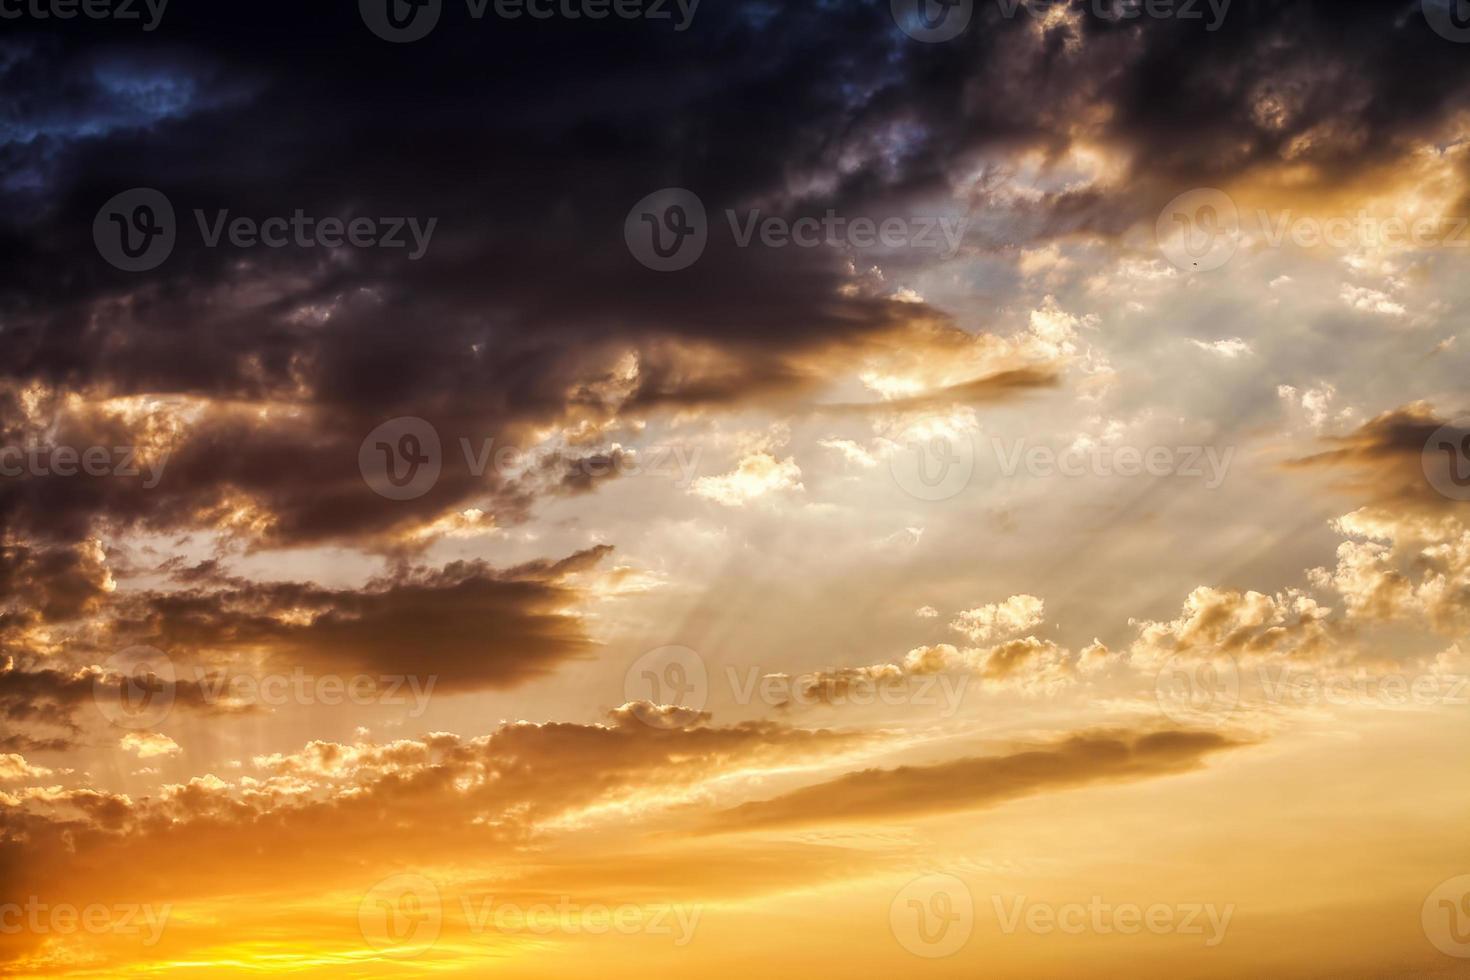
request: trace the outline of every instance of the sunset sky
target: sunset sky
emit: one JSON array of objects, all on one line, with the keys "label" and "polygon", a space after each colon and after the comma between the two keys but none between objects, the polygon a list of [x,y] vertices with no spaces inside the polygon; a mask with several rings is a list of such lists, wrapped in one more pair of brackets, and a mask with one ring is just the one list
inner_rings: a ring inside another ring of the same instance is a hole
[{"label": "sunset sky", "polygon": [[0,974],[19,977],[1235,977],[1470,976],[1470,3],[1460,0],[815,0],[261,0],[0,0]]}]

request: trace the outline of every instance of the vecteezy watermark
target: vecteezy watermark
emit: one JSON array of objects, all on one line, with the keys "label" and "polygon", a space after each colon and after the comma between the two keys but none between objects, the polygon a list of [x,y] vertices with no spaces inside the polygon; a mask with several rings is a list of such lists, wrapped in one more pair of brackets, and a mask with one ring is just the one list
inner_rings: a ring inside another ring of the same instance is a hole
[{"label": "vecteezy watermark", "polygon": [[438,432],[432,424],[421,418],[406,416],[389,420],[374,428],[361,443],[358,456],[359,470],[368,486],[378,495],[395,500],[415,499],[426,493],[436,484],[442,469],[442,451]]},{"label": "vecteezy watermark", "polygon": [[422,875],[405,873],[382,879],[365,893],[359,904],[358,913],[359,931],[369,945],[378,950],[404,956],[417,956],[435,944],[442,928],[443,914],[440,892],[434,882]]},{"label": "vecteezy watermark", "polygon": [[754,239],[767,248],[797,247],[802,248],[833,247],[901,249],[908,248],[936,250],[944,258],[952,257],[958,249],[969,219],[955,216],[889,217],[878,219],[867,217],[848,218],[829,208],[822,217],[808,216],[792,219],[776,216],[763,216],[758,209],[748,212],[743,218],[730,208],[724,212],[736,245],[742,248],[749,247]]},{"label": "vecteezy watermark", "polygon": [[1181,270],[1202,272],[1217,269],[1229,262],[1243,242],[1248,241],[1276,249],[1289,245],[1304,249],[1324,248],[1341,251],[1363,248],[1470,249],[1470,217],[1376,215],[1363,208],[1355,213],[1326,216],[1298,214],[1289,209],[1274,213],[1263,208],[1244,214],[1229,195],[1216,188],[1200,188],[1181,194],[1166,205],[1157,219],[1155,230],[1157,246],[1168,261]]},{"label": "vecteezy watermark", "polygon": [[1363,209],[1354,214],[1323,217],[1296,214],[1289,209],[1274,214],[1263,209],[1254,211],[1255,224],[1261,237],[1269,247],[1278,248],[1287,243],[1303,248],[1325,247],[1340,250],[1362,247],[1397,247],[1470,249],[1470,218],[1450,216],[1428,217],[1376,216]]},{"label": "vecteezy watermark", "polygon": [[[466,13],[475,22],[481,21],[488,13],[499,19],[515,21],[524,18],[536,20],[601,20],[613,17],[625,20],[672,21],[674,31],[682,33],[690,27],[701,0],[465,0]],[[434,30],[443,14],[444,0],[359,0],[359,10],[364,23],[375,36],[393,43],[408,43],[422,39]]]},{"label": "vecteezy watermark", "polygon": [[624,702],[647,701],[657,705],[669,705],[697,712],[703,710],[709,699],[709,670],[704,658],[692,648],[679,645],[667,645],[645,652],[626,669],[624,679]]},{"label": "vecteezy watermark", "polygon": [[[264,217],[232,216],[229,209],[216,209],[211,213],[195,208],[193,214],[202,244],[207,248],[231,247],[239,249],[266,248],[357,248],[406,249],[409,261],[419,260],[426,253],[439,218],[395,217],[314,217],[297,208],[290,214]],[[94,241],[101,257],[114,266],[128,272],[148,271],[161,265],[171,254],[177,242],[178,230],[173,207],[167,196],[152,188],[136,188],[116,194],[100,208],[93,222]]]},{"label": "vecteezy watermark", "polygon": [[69,903],[45,903],[33,894],[23,903],[10,902],[0,903],[0,934],[71,935],[80,932],[95,935],[143,936],[141,946],[152,947],[159,942],[172,910],[172,904],[159,905],[126,903],[110,904],[92,903],[81,906]]},{"label": "vecteezy watermark", "polygon": [[763,673],[757,667],[748,667],[742,672],[729,665],[725,669],[726,680],[737,704],[746,705],[757,702],[776,707],[826,705],[835,707],[883,705],[893,707],[904,705],[941,708],[941,717],[952,717],[957,711],[971,677],[963,673],[900,674],[896,669],[892,675],[858,668],[807,672],[795,675],[784,673]]},{"label": "vecteezy watermark", "polygon": [[335,707],[346,704],[362,707],[377,705],[397,706],[412,705],[406,716],[417,720],[426,711],[438,677],[394,674],[374,675],[309,674],[299,666],[290,672],[258,675],[213,671],[195,666],[192,682],[198,689],[203,703],[241,708],[250,706],[279,707],[290,705]]},{"label": "vecteezy watermark", "polygon": [[1426,441],[1422,454],[1422,468],[1429,483],[1437,492],[1447,498],[1460,501],[1470,501],[1470,417],[1462,417],[1437,429]]},{"label": "vecteezy watermark", "polygon": [[1197,720],[1200,714],[1229,712],[1240,704],[1240,676],[1236,661],[1230,657],[1199,659],[1176,654],[1167,659],[1154,680],[1156,700],[1165,715],[1176,722],[1187,723]]},{"label": "vecteezy watermark", "polygon": [[121,650],[103,661],[93,679],[93,700],[102,716],[117,727],[138,730],[154,728],[170,714],[176,695],[175,670],[172,660],[160,650],[146,645],[137,645]]},{"label": "vecteezy watermark", "polygon": [[665,188],[647,195],[636,203],[625,218],[624,229],[625,242],[634,258],[648,268],[662,272],[676,271],[689,267],[703,254],[708,242],[708,221],[703,203],[693,192],[683,188]]},{"label": "vecteezy watermark", "polygon": [[893,936],[904,949],[917,956],[932,959],[950,956],[962,949],[973,934],[975,914],[972,894],[962,880],[950,874],[928,874],[912,880],[894,896],[889,909],[889,925]]},{"label": "vecteezy watermark", "polygon": [[1429,26],[1442,37],[1455,43],[1470,43],[1470,3],[1465,0],[1421,0],[1423,13]]},{"label": "vecteezy watermark", "polygon": [[468,897],[462,898],[460,903],[465,920],[470,930],[477,934],[493,931],[504,934],[529,933],[542,936],[558,933],[570,935],[604,935],[608,934],[670,936],[675,947],[684,947],[692,941],[704,908],[697,904],[626,904],[576,903],[570,896],[562,895],[552,902],[517,903],[485,895],[474,900]]},{"label": "vecteezy watermark", "polygon": [[1093,895],[1088,902],[1052,903],[1028,900],[1026,896],[991,895],[991,899],[1001,932],[1007,936],[1022,931],[1038,935],[1063,934],[1135,935],[1144,932],[1154,935],[1200,936],[1205,947],[1214,948],[1224,941],[1236,907],[1233,903],[1220,906],[1213,903],[1112,903]]},{"label": "vecteezy watermark", "polygon": [[898,431],[887,437],[895,447],[888,457],[890,472],[895,483],[908,494],[923,501],[936,502],[952,498],[968,487],[974,474],[976,450],[972,434],[945,416],[934,415],[909,421]]},{"label": "vecteezy watermark", "polygon": [[1269,705],[1295,707],[1393,708],[1470,705],[1470,675],[1439,671],[1406,672],[1402,671],[1374,672],[1363,670],[1309,669],[1292,665],[1256,664],[1253,671],[1243,671],[1233,657],[1223,655],[1204,659],[1175,655],[1168,659],[1156,676],[1156,697],[1164,714],[1177,722],[1197,721],[1200,714],[1231,712],[1248,699]]},{"label": "vecteezy watermark", "polygon": [[438,220],[435,216],[421,224],[417,217],[311,217],[298,207],[290,216],[275,216],[258,219],[246,216],[231,217],[228,209],[217,209],[211,217],[198,208],[193,213],[205,246],[211,248],[219,247],[221,240],[236,248],[246,249],[260,246],[277,249],[293,245],[299,248],[322,247],[332,249],[344,247],[397,249],[408,248],[407,259],[415,262],[426,253]]},{"label": "vecteezy watermark", "polygon": [[373,675],[310,674],[299,666],[286,673],[250,674],[216,670],[194,664],[190,671],[181,671],[167,654],[151,646],[141,645],[127,648],[107,658],[93,675],[93,699],[100,712],[115,726],[131,729],[153,729],[168,717],[176,703],[180,687],[185,687],[205,705],[237,709],[294,705],[334,707],[346,704],[363,707],[412,705],[407,716],[416,719],[425,713],[438,677],[393,674]]},{"label": "vecteezy watermark", "polygon": [[[580,455],[561,449],[541,447],[529,450],[507,444],[497,446],[495,437],[472,438],[460,436],[458,444],[467,471],[477,478],[489,470],[512,480],[535,472],[556,471],[561,480],[589,482],[604,478],[643,476],[671,479],[678,488],[687,488],[693,481],[701,453],[700,448],[671,444],[632,449],[619,446]],[[405,416],[384,422],[367,435],[359,447],[358,468],[365,482],[376,493],[392,500],[409,500],[422,496],[435,486],[443,470],[444,456],[439,432],[431,423],[419,417]]]},{"label": "vecteezy watermark", "polygon": [[140,21],[143,31],[152,33],[159,25],[170,0],[0,0],[0,20],[30,19],[39,21],[70,20],[80,16],[93,20],[112,20],[124,22]]},{"label": "vecteezy watermark", "polygon": [[[773,708],[832,706],[912,706],[940,708],[943,718],[955,715],[970,682],[970,675],[944,672],[911,675],[896,668],[841,668],[800,673],[768,672],[759,666],[738,667],[726,664],[721,674],[712,675],[724,682],[726,695],[737,705],[761,704]],[[629,665],[624,674],[623,702],[644,702],[698,714],[707,706],[711,692],[712,671],[703,656],[688,646],[668,645],[646,652]],[[666,724],[666,716],[638,714],[639,719],[654,725]]]},{"label": "vecteezy watermark", "polygon": [[[492,931],[507,934],[529,933],[540,936],[556,934],[597,936],[606,934],[669,936],[677,948],[691,943],[703,911],[702,906],[673,903],[582,903],[565,894],[550,901],[516,902],[487,895],[460,897],[459,906],[466,928],[477,935]],[[422,874],[400,873],[381,880],[365,893],[358,907],[359,930],[370,946],[377,950],[404,957],[418,956],[436,944],[448,913],[438,885]]]},{"label": "vecteezy watermark", "polygon": [[1155,232],[1157,245],[1166,258],[1178,268],[1202,272],[1219,268],[1229,261],[1238,246],[1239,234],[1239,214],[1234,202],[1225,192],[1214,188],[1200,188],[1180,194],[1164,207],[1156,222]]},{"label": "vecteezy watermark", "polygon": [[[890,8],[894,21],[906,35],[921,42],[938,43],[952,40],[964,32],[973,17],[974,0],[890,0]],[[1140,18],[1205,21],[1205,31],[1214,32],[1222,26],[1231,4],[1231,0],[1090,0],[1086,6],[1096,18],[1111,21],[1128,21]],[[1022,12],[1043,20],[1055,9],[1067,11],[1080,9],[1073,0],[996,0],[1001,18],[1012,19]]]},{"label": "vecteezy watermark", "polygon": [[[1233,0],[1089,0],[1086,6],[1096,18],[1112,21],[1127,21],[1142,18],[1162,20],[1207,21],[1204,26],[1207,32],[1215,32],[1222,26]],[[1036,17],[1045,18],[1053,9],[1078,10],[1074,0],[997,0],[1002,16],[1009,19],[1022,10]]]},{"label": "vecteezy watermark", "polygon": [[69,478],[78,476],[101,477],[142,478],[142,485],[146,490],[157,487],[163,476],[170,454],[163,450],[139,463],[140,450],[135,446],[96,446],[44,445],[33,439],[24,446],[8,445],[0,447],[0,478],[18,478],[24,476],[48,477],[52,476]]},{"label": "vecteezy watermark", "polygon": [[964,32],[973,17],[974,0],[890,0],[890,11],[897,26],[912,39],[927,43],[940,43],[952,40]]},{"label": "vecteezy watermark", "polygon": [[102,205],[94,219],[93,236],[98,251],[107,262],[123,271],[134,272],[148,271],[161,265],[171,254],[176,243],[177,229],[172,204],[162,192],[149,188],[136,188],[118,193]]},{"label": "vecteezy watermark", "polygon": [[[944,259],[956,254],[970,219],[965,216],[943,215],[875,218],[867,216],[849,217],[830,209],[820,216],[789,217],[762,214],[758,208],[742,214],[727,208],[725,218],[735,246],[744,249],[756,244],[766,248],[922,249],[935,251]],[[657,272],[677,271],[691,266],[704,253],[710,230],[704,205],[695,193],[682,188],[664,188],[639,200],[625,217],[624,238],[630,252],[638,262]]]},{"label": "vecteezy watermark", "polygon": [[1302,706],[1387,707],[1454,705],[1470,705],[1470,675],[1436,672],[1406,673],[1402,672],[1372,673],[1335,670],[1315,671],[1289,666],[1257,665],[1256,678],[1267,703]]},{"label": "vecteezy watermark", "polygon": [[1426,898],[1421,908],[1421,924],[1426,937],[1435,948],[1446,955],[1457,958],[1470,959],[1470,873],[1447,879],[1435,887]]},{"label": "vecteezy watermark", "polygon": [[1028,476],[1046,478],[1057,476],[1073,478],[1092,477],[1172,477],[1202,480],[1206,489],[1215,490],[1223,483],[1236,450],[1234,446],[1225,447],[1222,451],[1213,446],[1113,446],[1097,443],[1076,444],[1059,452],[1047,446],[1027,446],[1024,438],[1008,443],[999,436],[990,440],[1000,472],[1007,478],[1014,477],[1023,467]]}]

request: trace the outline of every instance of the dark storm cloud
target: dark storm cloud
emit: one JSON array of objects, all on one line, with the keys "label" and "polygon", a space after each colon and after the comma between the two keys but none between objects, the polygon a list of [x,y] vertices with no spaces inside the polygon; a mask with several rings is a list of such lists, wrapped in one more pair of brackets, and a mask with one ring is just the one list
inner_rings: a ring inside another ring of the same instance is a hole
[{"label": "dark storm cloud", "polygon": [[34,650],[24,628],[38,622],[33,615],[9,623],[0,652],[0,718],[29,730],[6,734],[13,746],[67,744],[106,717],[96,707],[125,700],[131,680],[108,662],[60,663],[90,656],[101,659],[124,648],[149,651],[169,667],[163,674],[153,669],[146,683],[185,710],[234,715],[262,709],[258,704],[230,699],[228,681],[243,670],[241,658],[264,653],[265,671],[434,678],[433,689],[445,693],[509,688],[549,674],[565,663],[595,650],[574,607],[585,595],[571,577],[593,571],[612,548],[600,545],[555,561],[537,561],[497,571],[480,562],[454,562],[440,569],[401,568],[358,589],[330,589],[299,582],[248,582],[214,569],[196,580],[206,585],[167,592],[124,592],[74,635],[58,633],[65,657]]},{"label": "dark storm cloud", "polygon": [[[918,45],[897,32],[885,4],[853,2],[788,9],[705,3],[688,32],[623,21],[470,21],[450,2],[442,28],[416,44],[387,45],[364,29],[352,4],[333,9],[264,2],[247,13],[179,2],[154,37],[55,35],[12,43],[5,80],[18,97],[8,146],[19,170],[43,153],[57,165],[25,199],[47,205],[46,217],[12,226],[10,284],[48,305],[35,311],[49,324],[60,299],[136,290],[142,283],[95,260],[89,230],[99,203],[135,184],[165,189],[182,213],[180,247],[160,275],[154,315],[193,312],[198,289],[227,280],[243,256],[231,249],[201,249],[190,208],[261,218],[301,208],[313,215],[408,215],[441,220],[436,244],[420,262],[364,250],[343,264],[306,249],[255,249],[243,258],[261,271],[306,278],[281,290],[295,302],[339,296],[354,286],[375,287],[430,317],[429,330],[466,330],[443,314],[478,320],[487,337],[548,329],[586,334],[651,330],[796,342],[884,323],[883,310],[832,295],[838,263],[803,250],[738,249],[713,227],[710,253],[685,276],[657,275],[636,265],[621,244],[622,221],[632,203],[657,186],[684,185],[702,195],[718,227],[720,208],[760,206],[793,214],[833,205],[872,215],[903,208],[908,196],[944,188],[975,150],[1024,144],[1061,149],[1076,136],[1117,144],[1134,154],[1133,171],[1201,181],[1296,153],[1333,171],[1392,155],[1462,96],[1463,57],[1402,4],[1235,2],[1217,32],[1188,20],[1107,21],[1079,2],[1076,24],[1041,32],[1035,16],[1000,17],[1001,4],[980,0],[971,30],[951,44]],[[262,308],[232,330],[213,326],[203,365],[131,365],[140,375],[184,372],[174,383],[238,378],[240,349],[289,355],[310,331],[284,329]],[[56,337],[36,337],[34,369],[80,364],[88,349],[64,358]],[[796,192],[792,177],[823,176],[828,192]],[[1107,104],[1109,118],[1088,119],[1088,107]]]},{"label": "dark storm cloud", "polygon": [[[172,449],[166,482],[152,492],[118,482],[26,480],[0,488],[0,513],[24,530],[74,542],[98,524],[182,528],[215,525],[248,504],[259,517],[234,531],[276,545],[351,540],[379,547],[457,507],[482,506],[503,524],[524,517],[537,491],[469,472],[452,450],[434,490],[411,502],[367,494],[355,468],[358,444],[380,421],[406,414],[430,419],[451,451],[459,437],[513,436],[525,425],[805,392],[816,380],[795,358],[885,335],[933,311],[844,286],[876,260],[897,273],[933,259],[912,250],[876,257],[859,249],[738,247],[724,214],[887,216],[923,212],[987,169],[968,204],[991,223],[965,247],[1007,247],[1070,230],[1122,231],[1183,189],[1292,160],[1327,184],[1401,153],[1465,99],[1463,51],[1430,30],[1410,5],[1236,2],[1216,32],[1191,19],[1106,21],[1085,4],[1044,31],[1038,18],[980,0],[970,30],[949,44],[918,44],[896,29],[885,1],[781,7],[706,2],[687,31],[642,21],[469,20],[461,4],[447,3],[442,26],[417,44],[389,45],[366,30],[354,5],[255,4],[245,11],[179,0],[156,32],[128,33],[93,24],[9,36],[0,63],[9,102],[0,132],[5,216],[0,221],[1,374],[91,396],[149,392],[215,400]],[[205,248],[194,210],[215,216],[438,220],[422,258],[390,248]],[[92,221],[103,201],[135,185],[162,189],[178,213],[178,245],[158,270],[127,274],[104,263],[92,243]],[[658,274],[634,261],[621,236],[628,208],[654,188],[690,187],[709,211],[709,246],[695,265]],[[996,211],[993,191],[1011,180],[1005,155],[1027,148],[1055,156],[1079,140],[1126,160],[1121,184],[1048,194]],[[602,383],[627,349],[640,351],[639,375],[613,394]],[[290,406],[274,416],[218,408],[223,400]],[[988,386],[942,393],[964,401],[1001,393]]]},{"label": "dark storm cloud", "polygon": [[[33,613],[39,621],[67,620],[96,611],[111,586],[101,547],[95,544],[84,544],[76,547],[35,548],[23,545],[0,546],[0,597],[14,601],[18,606],[13,614],[26,618]],[[0,636],[4,633],[3,620],[0,620]]]},{"label": "dark storm cloud", "polygon": [[[638,267],[621,243],[622,220],[634,201],[669,182],[697,187],[713,207],[780,183],[784,147],[803,142],[812,118],[840,119],[849,100],[841,83],[808,57],[834,38],[852,41],[843,60],[881,60],[894,41],[878,31],[873,11],[797,15],[811,26],[803,42],[790,21],[757,34],[718,11],[705,33],[673,36],[640,25],[483,22],[408,46],[387,46],[365,30],[350,5],[334,12],[268,4],[242,18],[205,8],[179,8],[155,37],[133,41],[142,62],[186,92],[208,91],[210,78],[250,79],[259,87],[240,103],[206,106],[191,101],[148,127],[114,128],[99,136],[61,137],[47,220],[20,226],[9,253],[34,315],[15,323],[38,371],[100,370],[138,385],[247,389],[286,378],[290,357],[303,348],[314,355],[318,398],[355,405],[376,397],[388,408],[421,397],[429,382],[454,381],[431,336],[448,333],[444,346],[462,358],[476,339],[521,351],[524,362],[493,373],[513,385],[545,373],[534,361],[546,330],[602,337],[609,332],[668,330],[699,334],[815,334],[885,321],[881,310],[834,298],[835,257],[717,246],[689,276],[663,277]],[[92,217],[103,200],[129,186],[157,186],[169,195],[180,215],[180,243],[167,265],[148,282],[146,333],[101,369],[83,342],[93,305],[70,300],[136,292],[144,283],[99,263],[89,244]],[[190,211],[195,208],[261,219],[302,209],[312,215],[402,215],[441,219],[432,248],[419,263],[392,252],[355,251],[348,262],[326,261],[320,251],[203,249]],[[350,313],[328,325],[319,344],[281,319],[298,306],[350,294],[355,287],[377,290],[386,308],[377,324]],[[241,258],[280,293],[250,310],[203,310],[209,289],[239,278]],[[35,77],[32,99],[47,101],[43,78],[74,69],[72,52],[39,45],[10,72]],[[201,349],[197,363],[180,363],[179,349]],[[725,94],[732,83],[754,98],[735,100]],[[201,344],[199,314],[206,315],[209,344]],[[246,378],[244,356],[260,357]],[[173,358],[152,358],[166,342]]]},{"label": "dark storm cloud", "polygon": [[346,672],[437,678],[437,689],[447,692],[511,687],[548,674],[565,661],[594,651],[572,607],[583,595],[567,577],[592,570],[612,548],[599,546],[555,562],[539,562],[498,571],[480,562],[454,562],[441,569],[405,569],[358,589],[328,589],[305,583],[251,583],[223,589],[188,589],[164,593],[134,593],[120,603],[117,633],[129,643],[148,643],[180,661],[213,662],[247,651],[265,651],[277,669],[306,668],[309,673]]}]

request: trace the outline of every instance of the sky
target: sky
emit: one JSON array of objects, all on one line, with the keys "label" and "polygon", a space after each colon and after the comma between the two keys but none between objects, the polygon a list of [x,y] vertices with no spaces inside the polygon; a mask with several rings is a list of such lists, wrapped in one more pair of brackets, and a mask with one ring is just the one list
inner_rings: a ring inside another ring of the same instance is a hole
[{"label": "sky", "polygon": [[1470,394],[1470,276],[1470,6],[1462,0],[816,0],[375,0],[227,5],[191,0],[0,0],[0,972],[18,977],[641,978],[652,975],[889,977],[1470,976]]}]

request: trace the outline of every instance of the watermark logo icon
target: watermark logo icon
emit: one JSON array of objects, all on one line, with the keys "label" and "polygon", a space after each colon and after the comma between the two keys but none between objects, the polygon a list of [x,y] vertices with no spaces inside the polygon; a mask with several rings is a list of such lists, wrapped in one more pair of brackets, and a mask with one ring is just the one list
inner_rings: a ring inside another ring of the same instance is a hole
[{"label": "watermark logo icon", "polygon": [[1239,242],[1240,222],[1238,210],[1233,200],[1223,191],[1212,188],[1199,188],[1179,195],[1167,204],[1158,217],[1155,228],[1157,245],[1167,260],[1176,267],[1186,271],[1199,272],[1209,271],[1223,266],[1233,257]]},{"label": "watermark logo icon", "polygon": [[673,705],[697,711],[704,709],[708,699],[709,689],[708,669],[703,658],[693,649],[678,645],[670,645],[654,649],[642,655],[628,669],[625,675],[624,698],[626,702],[647,701],[660,705]]},{"label": "watermark logo icon", "polygon": [[358,908],[358,921],[361,934],[371,947],[407,956],[416,956],[432,946],[437,941],[442,925],[442,905],[438,887],[423,875],[405,873],[391,876],[378,882],[363,897]]},{"label": "watermark logo icon", "polygon": [[968,941],[974,929],[974,908],[972,895],[964,882],[955,876],[944,874],[931,874],[914,879],[897,894],[891,903],[889,916],[891,932],[902,947],[914,955],[926,958],[943,958],[958,952]]},{"label": "watermark logo icon", "polygon": [[1458,43],[1470,43],[1470,0],[1422,0],[1422,6],[1425,19],[1436,33],[1448,40]]},{"label": "watermark logo icon", "polygon": [[927,43],[942,43],[958,37],[968,26],[973,14],[973,0],[890,0],[890,7],[893,18],[898,27],[912,39]]},{"label": "watermark logo icon", "polygon": [[1429,484],[1445,498],[1461,501],[1470,501],[1470,417],[1463,417],[1438,428],[1426,441],[1422,454],[1422,467]]},{"label": "watermark logo icon", "polygon": [[171,659],[159,649],[141,645],[127,648],[112,655],[101,664],[101,672],[94,678],[93,697],[100,712],[115,726],[135,730],[153,729],[170,714],[176,695],[176,673]]},{"label": "watermark logo icon", "polygon": [[158,267],[169,257],[176,243],[177,231],[174,211],[170,201],[162,192],[149,188],[134,188],[115,195],[100,208],[94,220],[93,229],[94,242],[100,255],[111,265],[126,272],[148,271]]},{"label": "watermark logo icon", "polygon": [[624,231],[626,244],[634,258],[647,268],[662,272],[678,271],[693,265],[704,252],[708,239],[708,222],[703,202],[692,192],[682,188],[664,188],[641,199],[631,210],[625,220]]},{"label": "watermark logo icon", "polygon": [[442,11],[442,0],[359,0],[359,10],[365,25],[378,37],[392,43],[408,43],[422,39],[436,27]]},{"label": "watermark logo icon", "polygon": [[1163,713],[1172,720],[1182,723],[1198,721],[1200,714],[1230,711],[1240,702],[1240,686],[1239,669],[1233,658],[1206,660],[1191,659],[1177,654],[1167,660],[1156,676],[1156,699]]},{"label": "watermark logo icon", "polygon": [[438,433],[432,424],[421,418],[408,416],[393,419],[378,426],[365,438],[360,447],[358,461],[361,474],[370,488],[381,496],[394,500],[414,499],[428,492],[436,484],[442,469],[442,450]]},{"label": "watermark logo icon", "polygon": [[953,498],[968,486],[973,476],[975,461],[974,440],[968,432],[958,431],[946,419],[926,418],[909,423],[893,440],[898,446],[889,457],[890,471],[896,483],[910,495],[925,501],[939,501]]},{"label": "watermark logo icon", "polygon": [[1442,882],[1427,896],[1421,910],[1421,923],[1426,937],[1440,952],[1455,958],[1470,959],[1470,875],[1461,875]]}]

